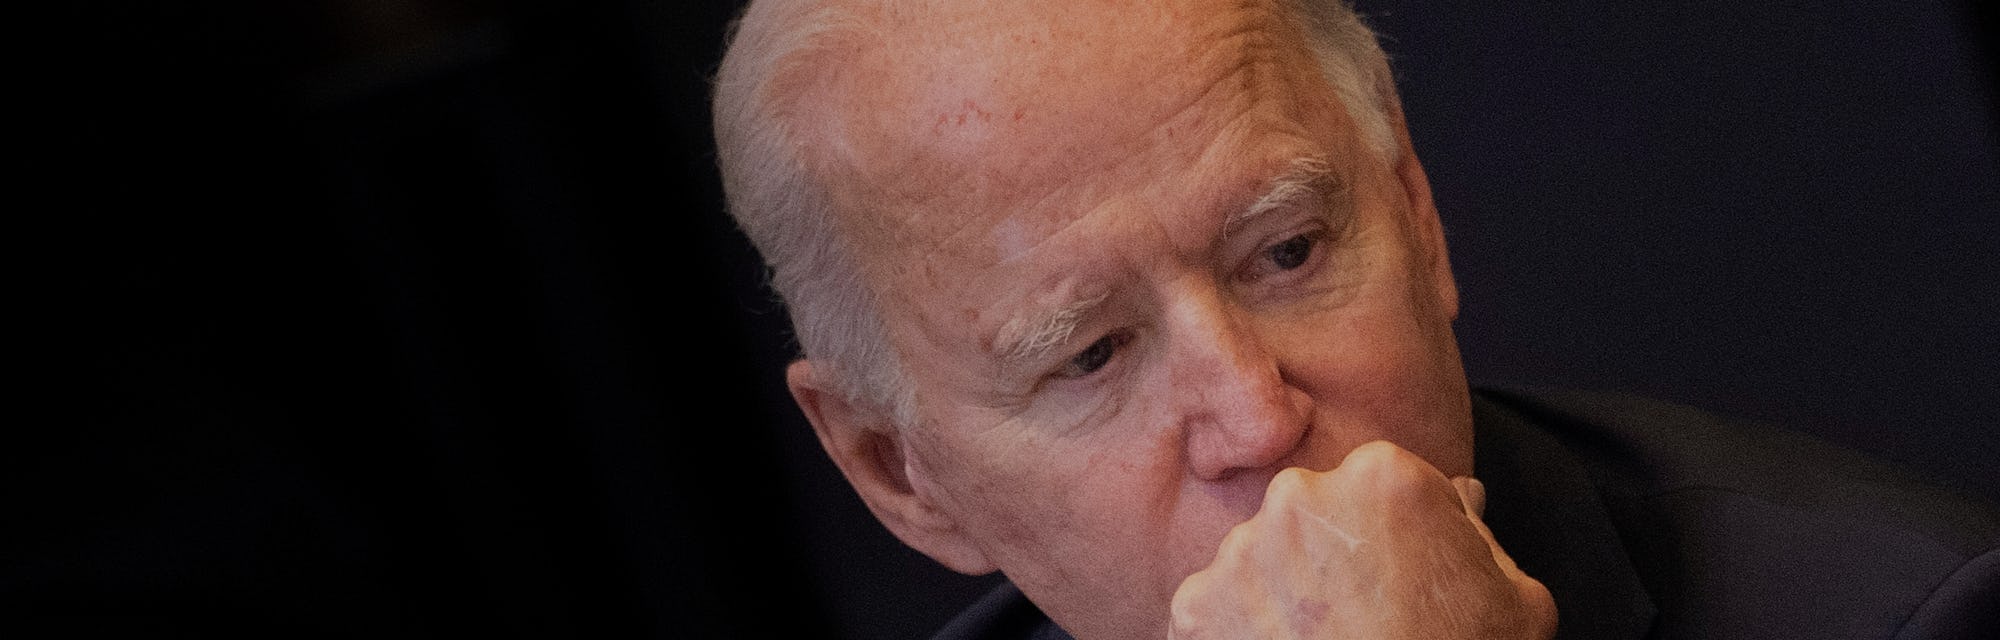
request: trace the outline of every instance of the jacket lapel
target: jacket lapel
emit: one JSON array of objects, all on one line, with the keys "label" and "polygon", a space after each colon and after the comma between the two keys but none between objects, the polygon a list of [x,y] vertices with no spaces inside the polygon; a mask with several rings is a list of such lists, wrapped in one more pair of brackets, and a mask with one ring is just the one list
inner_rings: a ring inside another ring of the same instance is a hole
[{"label": "jacket lapel", "polygon": [[1484,519],[1502,547],[1524,571],[1548,587],[1558,606],[1559,624],[1558,638],[1620,639],[1645,637],[1657,612],[1636,572],[1599,492],[1576,457],[1549,434],[1506,408],[1484,400],[1474,393],[1475,475],[1487,486],[1487,506]]}]

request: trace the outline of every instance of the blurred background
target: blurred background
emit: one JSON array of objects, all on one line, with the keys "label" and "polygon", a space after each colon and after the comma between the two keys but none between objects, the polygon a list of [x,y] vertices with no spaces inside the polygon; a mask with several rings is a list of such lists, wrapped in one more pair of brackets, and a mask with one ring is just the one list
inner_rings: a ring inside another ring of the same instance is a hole
[{"label": "blurred background", "polygon": [[[735,2],[321,0],[237,2],[76,2],[23,26],[53,42],[16,59],[25,153],[14,212],[22,406],[0,446],[0,636],[694,638],[774,637],[796,626],[824,638],[922,638],[996,580],[953,575],[902,547],[871,519],[821,452],[784,391],[779,371],[791,354],[783,311],[760,286],[761,265],[721,211],[705,95]],[[1475,382],[1627,390],[1790,426],[1870,452],[1965,493],[2000,500],[2000,110],[1996,110],[1995,10],[1978,2],[1523,3],[1362,1],[1394,58],[1411,128],[1443,213],[1464,303],[1458,332]]]}]

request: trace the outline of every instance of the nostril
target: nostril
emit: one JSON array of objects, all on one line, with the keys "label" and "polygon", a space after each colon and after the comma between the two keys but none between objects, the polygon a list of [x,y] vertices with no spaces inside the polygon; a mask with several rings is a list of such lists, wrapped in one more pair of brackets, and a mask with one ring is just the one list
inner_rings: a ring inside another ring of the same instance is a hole
[{"label": "nostril", "polygon": [[1196,296],[1190,300],[1214,304],[1187,304],[1186,331],[1175,334],[1187,339],[1174,341],[1174,361],[1169,364],[1188,462],[1192,473],[1205,480],[1220,481],[1236,478],[1243,471],[1275,472],[1299,448],[1313,412],[1312,399],[1290,380],[1279,359],[1263,342],[1252,319],[1219,298]]},{"label": "nostril", "polygon": [[1301,424],[1303,429],[1310,431],[1315,417],[1315,402],[1311,395],[1300,387],[1291,385],[1288,380],[1284,387],[1289,406],[1295,419]]},{"label": "nostril", "polygon": [[1209,477],[1204,477],[1203,479],[1211,482],[1222,483],[1228,482],[1243,472],[1245,468],[1237,467],[1229,467],[1213,474]]},{"label": "nostril", "polygon": [[1193,472],[1202,480],[1225,481],[1246,470],[1272,470],[1283,467],[1292,458],[1310,430],[1311,398],[1300,391],[1287,387],[1283,392],[1263,391],[1244,402],[1214,404],[1190,414],[1182,423],[1187,440],[1187,455]]}]

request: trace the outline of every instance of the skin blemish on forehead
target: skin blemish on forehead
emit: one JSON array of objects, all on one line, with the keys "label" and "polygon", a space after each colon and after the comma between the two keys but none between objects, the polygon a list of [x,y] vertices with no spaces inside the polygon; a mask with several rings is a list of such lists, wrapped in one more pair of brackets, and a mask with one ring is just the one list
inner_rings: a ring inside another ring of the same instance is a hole
[{"label": "skin blemish on forehead", "polygon": [[[956,109],[939,112],[931,128],[932,134],[941,134],[947,126],[962,127],[968,124],[990,124],[994,118],[994,112],[984,108],[974,99],[964,99]],[[1014,121],[1021,121],[1023,111],[1017,109],[1014,114]]]},{"label": "skin blemish on forehead", "polygon": [[970,117],[980,123],[989,123],[992,119],[992,113],[980,107],[976,101],[967,99],[962,102],[959,110],[953,115],[955,124],[965,125]]}]

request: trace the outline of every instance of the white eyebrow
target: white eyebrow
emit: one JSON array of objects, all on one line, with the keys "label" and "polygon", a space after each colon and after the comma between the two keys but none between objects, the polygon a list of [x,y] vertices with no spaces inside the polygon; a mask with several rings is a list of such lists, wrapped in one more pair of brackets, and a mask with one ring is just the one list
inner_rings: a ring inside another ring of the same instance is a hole
[{"label": "white eyebrow", "polygon": [[[1037,314],[1031,312],[1013,317],[1002,326],[994,338],[992,351],[1005,365],[1014,366],[1037,361],[1055,348],[1067,342],[1083,318],[1107,299],[1107,294],[1071,301],[1049,312]],[[1327,185],[1332,176],[1331,166],[1324,158],[1302,157],[1291,161],[1284,172],[1270,182],[1270,188],[1252,204],[1226,219],[1223,230],[1224,238],[1232,230],[1263,214],[1329,195]]]},{"label": "white eyebrow", "polygon": [[1091,298],[1072,301],[1052,311],[1038,315],[1019,315],[1004,323],[996,337],[994,351],[1004,363],[1011,365],[1034,362],[1056,347],[1065,343],[1084,317],[1107,299],[1108,295],[1099,295]]},{"label": "white eyebrow", "polygon": [[1248,207],[1225,220],[1221,236],[1226,239],[1230,233],[1259,216],[1310,200],[1315,196],[1328,197],[1327,184],[1333,177],[1330,165],[1325,159],[1317,157],[1301,157],[1291,161],[1285,171],[1271,181],[1269,189]]}]

